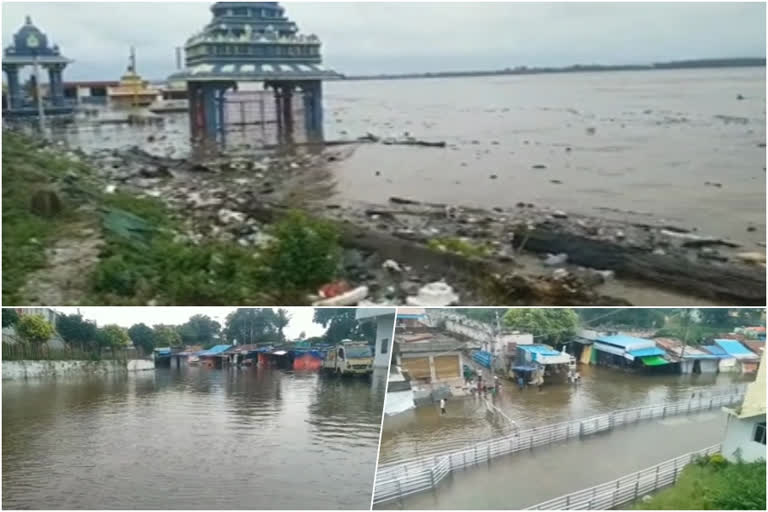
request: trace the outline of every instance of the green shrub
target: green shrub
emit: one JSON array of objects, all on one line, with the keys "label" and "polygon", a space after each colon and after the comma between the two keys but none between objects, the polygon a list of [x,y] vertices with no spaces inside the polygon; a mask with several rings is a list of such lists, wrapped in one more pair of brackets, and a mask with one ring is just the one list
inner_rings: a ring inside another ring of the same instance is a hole
[{"label": "green shrub", "polygon": [[36,344],[42,344],[52,337],[55,332],[53,326],[42,317],[35,315],[23,315],[20,319],[16,327],[17,332],[22,339],[28,342]]},{"label": "green shrub", "polygon": [[340,259],[341,249],[338,243],[339,235],[335,227],[328,222],[312,219],[301,212],[293,211],[284,219],[272,227],[274,239],[264,251],[260,259],[260,272],[264,282],[268,283],[278,292],[286,291],[311,290],[332,280],[336,274]]}]

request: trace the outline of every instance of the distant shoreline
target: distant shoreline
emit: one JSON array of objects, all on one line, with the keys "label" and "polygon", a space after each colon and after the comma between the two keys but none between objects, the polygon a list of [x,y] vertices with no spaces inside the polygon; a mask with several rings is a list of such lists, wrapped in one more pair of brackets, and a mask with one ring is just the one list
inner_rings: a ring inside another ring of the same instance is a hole
[{"label": "distant shoreline", "polygon": [[730,59],[704,59],[666,62],[643,65],[575,65],[564,67],[540,67],[530,68],[524,66],[497,70],[451,71],[427,73],[411,73],[368,75],[343,75],[330,81],[395,80],[433,78],[449,78],[495,76],[574,73],[583,72],[647,71],[694,69],[730,68],[741,67],[766,67],[766,58],[732,58]]}]

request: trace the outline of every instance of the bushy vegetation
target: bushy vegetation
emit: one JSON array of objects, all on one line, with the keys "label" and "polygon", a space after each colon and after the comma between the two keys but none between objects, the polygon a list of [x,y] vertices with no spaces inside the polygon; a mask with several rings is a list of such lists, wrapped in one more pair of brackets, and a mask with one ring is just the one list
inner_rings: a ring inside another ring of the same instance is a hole
[{"label": "bushy vegetation", "polygon": [[516,309],[508,309],[503,318],[504,324],[509,328],[533,334],[537,343],[546,343],[554,345],[568,341],[575,334],[579,324],[577,314],[571,309],[558,308]]},{"label": "bushy vegetation", "polygon": [[55,331],[52,325],[41,316],[33,315],[25,315],[20,318],[16,328],[18,335],[26,342],[38,345],[44,343],[52,337]]},{"label": "bushy vegetation", "polygon": [[674,487],[660,491],[648,501],[636,504],[635,509],[664,510],[766,510],[766,466],[764,461],[749,463],[730,463],[721,455],[717,454],[709,457],[705,457],[686,467],[681,473]]},{"label": "bushy vegetation", "polygon": [[[3,299],[5,303],[24,302],[18,293],[31,273],[46,266],[46,250],[60,238],[71,236],[72,227],[82,230],[84,222],[97,228],[106,244],[89,278],[90,289],[79,303],[106,305],[144,305],[148,303],[183,305],[219,305],[269,303],[305,303],[307,294],[333,279],[337,272],[340,258],[339,235],[333,225],[294,211],[271,228],[273,240],[267,247],[259,251],[234,244],[209,241],[198,244],[183,240],[178,236],[179,226],[172,213],[159,200],[122,193],[103,193],[104,185],[90,168],[58,150],[44,147],[33,139],[15,133],[3,132]],[[35,190],[55,188],[57,200],[61,200],[63,210],[50,217],[36,215],[31,207]],[[89,212],[82,213],[84,204]]]}]

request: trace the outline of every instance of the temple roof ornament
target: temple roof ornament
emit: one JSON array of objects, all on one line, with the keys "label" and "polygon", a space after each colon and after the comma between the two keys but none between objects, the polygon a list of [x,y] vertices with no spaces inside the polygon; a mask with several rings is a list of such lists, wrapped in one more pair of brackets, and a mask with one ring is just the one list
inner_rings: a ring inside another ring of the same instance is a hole
[{"label": "temple roof ornament", "polygon": [[314,34],[307,36],[299,33],[297,25],[285,16],[285,10],[276,2],[216,2],[211,8],[213,19],[200,31],[191,36],[185,44],[186,68],[168,79],[249,81],[280,80],[319,80],[339,76],[334,72],[321,67],[320,39]]},{"label": "temple roof ornament", "polygon": [[35,60],[42,64],[60,64],[65,65],[73,61],[61,55],[58,45],[54,44],[50,46],[47,36],[37,27],[33,23],[30,16],[26,16],[24,25],[13,35],[13,44],[5,48],[3,54],[3,65],[25,65],[34,63]]}]

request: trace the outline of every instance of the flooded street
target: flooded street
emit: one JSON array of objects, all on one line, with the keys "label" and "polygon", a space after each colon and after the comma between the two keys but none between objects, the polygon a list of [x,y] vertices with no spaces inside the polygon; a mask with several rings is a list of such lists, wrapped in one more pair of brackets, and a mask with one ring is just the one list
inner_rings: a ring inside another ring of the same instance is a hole
[{"label": "flooded street", "polygon": [[[666,401],[682,400],[694,393],[721,392],[745,382],[742,377],[730,374],[649,376],[630,374],[595,366],[581,365],[582,383],[577,387],[564,384],[545,385],[541,393],[531,386],[521,392],[511,381],[503,380],[503,391],[492,401],[522,429],[552,424],[568,420],[583,418],[616,410]],[[510,433],[509,425],[502,420],[488,416],[484,402],[477,397],[448,400],[446,415],[441,416],[438,406],[423,406],[395,416],[385,416],[383,429],[380,461],[384,463],[415,456],[422,452],[439,448],[448,442],[470,443]]]},{"label": "flooded street", "polygon": [[402,501],[392,501],[378,505],[374,508],[437,509],[521,509],[553,498],[609,481],[684,454],[722,442],[726,424],[726,414],[718,409],[703,413],[634,424],[609,432],[496,458],[489,464],[483,464],[459,471],[443,480],[433,492],[424,492],[405,497]]},{"label": "flooded street", "polygon": [[194,367],[105,377],[64,378],[3,383],[3,503],[6,508],[217,509],[338,509],[365,509],[369,508],[386,380],[384,373],[375,373],[371,380],[325,378],[316,373],[296,373],[265,369],[208,370]]}]

